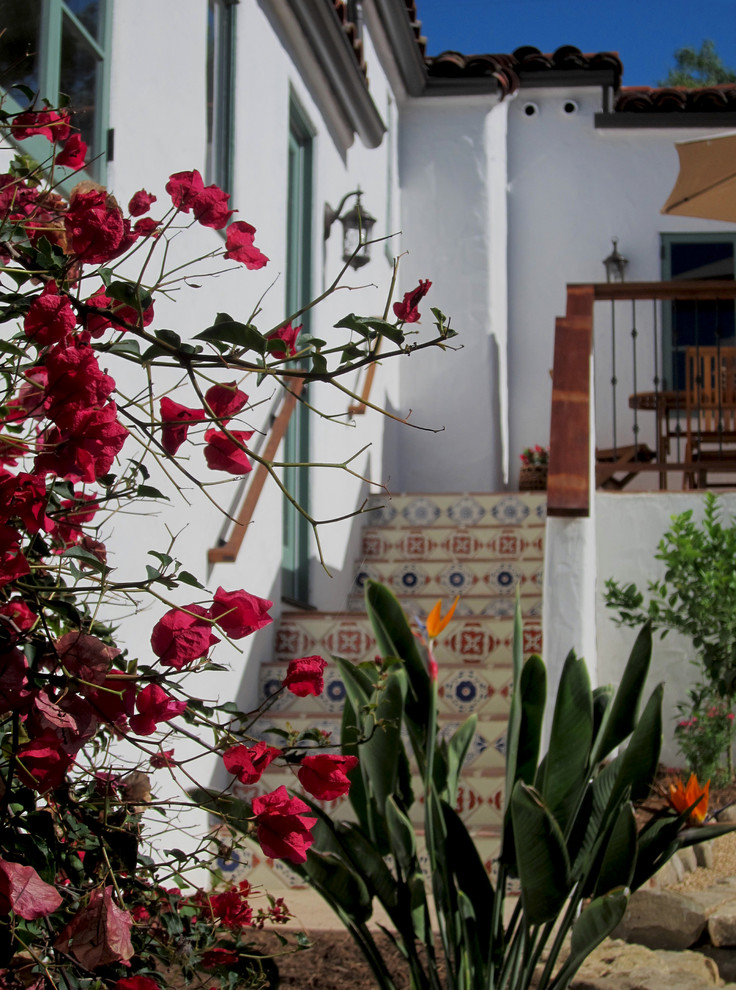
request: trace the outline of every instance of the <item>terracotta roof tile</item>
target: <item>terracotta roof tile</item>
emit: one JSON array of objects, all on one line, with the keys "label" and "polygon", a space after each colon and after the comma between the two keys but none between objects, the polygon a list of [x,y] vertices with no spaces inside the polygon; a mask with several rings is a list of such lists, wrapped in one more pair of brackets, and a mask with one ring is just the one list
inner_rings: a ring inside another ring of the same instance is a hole
[{"label": "terracotta roof tile", "polygon": [[736,84],[730,83],[715,86],[698,88],[674,87],[623,87],[619,90],[614,109],[618,113],[693,113],[736,112]]},{"label": "terracotta roof tile", "polygon": [[607,52],[585,54],[572,45],[559,47],[554,53],[544,53],[532,46],[519,47],[511,54],[464,55],[451,50],[425,59],[429,76],[439,78],[476,78],[495,75],[504,94],[512,92],[519,88],[522,77],[536,73],[559,72],[581,72],[581,83],[585,73],[606,70],[614,73],[614,85],[618,86],[623,68],[617,53]]},{"label": "terracotta roof tile", "polygon": [[364,57],[363,46],[356,24],[349,19],[348,8],[347,3],[343,0],[332,0],[332,4],[336,14],[352,48],[358,65],[363,74],[367,79],[367,68]]}]

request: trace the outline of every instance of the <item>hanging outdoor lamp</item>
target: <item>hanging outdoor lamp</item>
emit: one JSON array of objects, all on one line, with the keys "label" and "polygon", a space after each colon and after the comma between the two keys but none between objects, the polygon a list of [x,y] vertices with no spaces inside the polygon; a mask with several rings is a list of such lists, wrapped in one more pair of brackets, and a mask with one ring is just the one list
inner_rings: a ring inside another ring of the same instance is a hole
[{"label": "hanging outdoor lamp", "polygon": [[625,279],[625,271],[628,261],[618,250],[618,238],[613,238],[612,243],[613,247],[612,251],[603,261],[606,271],[607,282],[619,282],[623,283]]},{"label": "hanging outdoor lamp", "polygon": [[[325,204],[324,219],[324,241],[328,240],[332,224],[339,219],[343,227],[343,247],[342,260],[356,270],[368,263],[370,259],[370,250],[369,243],[376,220],[361,204],[362,190],[358,189],[345,195],[335,210],[327,203]],[[356,197],[356,201],[350,209],[342,214],[342,210],[350,197]]]}]

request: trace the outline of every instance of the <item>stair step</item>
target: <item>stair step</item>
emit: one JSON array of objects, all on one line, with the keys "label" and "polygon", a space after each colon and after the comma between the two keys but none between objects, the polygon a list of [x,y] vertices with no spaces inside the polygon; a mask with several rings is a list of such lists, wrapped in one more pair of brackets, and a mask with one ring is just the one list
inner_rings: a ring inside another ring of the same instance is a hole
[{"label": "stair step", "polygon": [[508,527],[522,526],[534,522],[543,522],[546,516],[546,493],[518,493],[420,494],[396,494],[389,496],[371,496],[368,505],[372,510],[367,517],[370,527],[389,526],[393,528],[410,527],[475,527],[481,524]]},{"label": "stair step", "polygon": [[429,530],[414,527],[405,529],[386,527],[366,527],[363,532],[362,543],[363,562],[369,564],[375,561],[396,561],[429,560],[455,563],[460,561],[479,560],[495,561],[500,564],[506,561],[543,560],[544,520],[516,528],[479,525],[473,528],[435,526]]},{"label": "stair step", "polygon": [[[320,655],[327,659],[334,654],[358,662],[375,659],[377,651],[376,642],[370,622],[365,613],[305,613],[284,613],[277,633],[273,660],[288,661],[302,656]],[[487,615],[461,616],[456,615],[435,642],[435,657],[440,667],[452,663],[482,667],[510,663],[513,634],[513,620],[510,616],[499,618]],[[523,620],[524,654],[541,653],[541,614]]]},{"label": "stair step", "polygon": [[[505,767],[504,758],[506,739],[507,720],[505,716],[494,718],[485,716],[479,717],[475,734],[469,748],[465,763],[465,768],[503,773]],[[339,744],[340,730],[340,719],[337,714],[324,712],[315,707],[312,711],[300,712],[289,711],[282,712],[270,710],[258,720],[257,735],[272,743],[276,737],[268,731],[275,728],[283,732],[300,732],[315,728],[329,735],[330,741]],[[437,719],[442,736],[451,736],[465,719],[465,715],[441,713]]]},{"label": "stair step", "polygon": [[[465,663],[447,662],[438,658],[438,682],[439,708],[441,713],[454,716],[476,713],[491,717],[507,717],[513,675],[509,652],[508,662],[471,666]],[[319,697],[298,698],[287,691],[281,692],[268,710],[272,712],[288,711],[293,714],[340,714],[345,697],[345,687],[338,667],[332,664],[324,671],[324,690]],[[261,666],[259,677],[259,699],[268,698],[278,691],[286,675],[287,661],[276,663],[266,663]]]},{"label": "stair step", "polygon": [[539,559],[521,561],[475,560],[452,562],[425,560],[401,562],[376,560],[362,562],[355,579],[354,593],[361,595],[366,580],[373,580],[387,585],[398,597],[434,596],[435,599],[474,596],[513,598],[518,588],[522,597],[532,595],[540,596],[543,582],[543,561]]}]

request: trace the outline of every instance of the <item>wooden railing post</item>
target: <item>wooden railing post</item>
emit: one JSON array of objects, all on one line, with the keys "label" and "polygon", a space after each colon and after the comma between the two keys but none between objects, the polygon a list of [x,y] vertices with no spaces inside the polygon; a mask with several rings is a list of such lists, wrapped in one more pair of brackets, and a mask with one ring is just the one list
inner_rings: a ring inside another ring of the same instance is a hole
[{"label": "wooden railing post", "polygon": [[568,286],[567,316],[556,319],[553,370],[553,380],[550,434],[550,457],[547,492],[547,513],[551,516],[588,516],[590,512],[590,366],[592,350],[594,293],[591,285]]}]

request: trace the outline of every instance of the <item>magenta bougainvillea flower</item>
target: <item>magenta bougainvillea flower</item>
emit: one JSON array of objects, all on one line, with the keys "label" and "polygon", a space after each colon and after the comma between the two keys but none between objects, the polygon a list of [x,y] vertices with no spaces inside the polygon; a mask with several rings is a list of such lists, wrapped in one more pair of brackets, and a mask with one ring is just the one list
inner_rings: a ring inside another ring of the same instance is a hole
[{"label": "magenta bougainvillea flower", "polygon": [[264,853],[275,859],[285,859],[295,863],[305,863],[308,849],[314,840],[310,830],[317,820],[312,817],[305,817],[303,813],[310,810],[307,804],[298,798],[289,796],[286,787],[282,785],[275,791],[254,799],[252,809],[256,820],[258,840]]},{"label": "magenta bougainvillea flower", "polygon": [[35,297],[24,319],[24,331],[29,340],[39,348],[45,347],[63,340],[74,330],[76,323],[76,315],[67,296],[59,294],[58,287],[54,281],[48,281],[41,294]]},{"label": "magenta bougainvillea flower", "polygon": [[121,210],[105,190],[94,189],[89,191],[76,193],[72,195],[69,207],[64,217],[68,247],[81,261],[91,264],[103,264],[117,256],[124,247],[124,239],[126,231]]},{"label": "magenta bougainvillea flower", "polygon": [[48,916],[62,905],[62,898],[55,887],[43,881],[33,867],[0,859],[0,914],[8,914],[11,910],[26,920],[33,920]]},{"label": "magenta bougainvillea flower", "polygon": [[227,636],[232,639],[239,639],[249,635],[271,623],[273,618],[267,612],[274,604],[269,600],[260,598],[243,590],[227,592],[220,586],[215,593],[211,614],[213,619]]},{"label": "magenta bougainvillea flower", "polygon": [[279,359],[284,359],[295,355],[297,351],[297,339],[302,329],[303,324],[293,328],[290,322],[266,335],[267,340],[282,340],[286,346],[286,351],[282,350],[275,350],[271,352],[273,357]]},{"label": "magenta bougainvillea flower", "polygon": [[350,788],[350,781],[347,774],[357,766],[358,758],[354,756],[324,753],[318,753],[314,755],[308,755],[304,757],[297,775],[300,782],[308,793],[320,800],[333,800],[347,794]]},{"label": "magenta bougainvillea flower", "polygon": [[140,189],[131,198],[128,205],[128,211],[131,217],[139,217],[148,212],[152,203],[157,201],[157,197],[144,189]]},{"label": "magenta bougainvillea flower", "polygon": [[206,445],[203,452],[209,469],[223,471],[236,475],[247,474],[253,469],[245,451],[238,444],[246,445],[253,435],[253,431],[243,431],[231,430],[229,436],[223,432],[209,429],[205,434]]},{"label": "magenta bougainvillea flower", "polygon": [[394,313],[398,319],[406,323],[413,323],[418,322],[420,318],[420,314],[417,307],[422,298],[427,294],[433,283],[429,280],[420,280],[417,287],[413,290],[405,294],[401,302],[394,303],[393,308]]},{"label": "magenta bougainvillea flower", "polygon": [[283,683],[290,692],[300,697],[310,695],[319,696],[324,689],[323,672],[327,664],[321,656],[315,655],[292,660],[289,664],[286,676]]},{"label": "magenta bougainvillea flower", "polygon": [[65,167],[70,169],[76,171],[84,167],[85,163],[85,158],[88,150],[87,145],[82,139],[78,133],[72,133],[61,150],[56,156],[55,161],[56,165]]},{"label": "magenta bougainvillea flower", "polygon": [[187,701],[177,701],[169,695],[157,684],[148,684],[138,695],[136,699],[136,706],[139,714],[131,716],[129,720],[130,728],[139,735],[149,735],[155,732],[158,723],[168,721],[181,714],[187,707]]},{"label": "magenta bougainvillea flower", "polygon": [[259,741],[254,746],[236,745],[227,750],[223,755],[223,760],[226,770],[237,777],[241,783],[249,785],[257,782],[271,762],[280,755],[281,751],[277,748],[269,746],[263,741]]},{"label": "magenta bougainvillea flower", "polygon": [[205,394],[205,399],[212,412],[220,423],[225,424],[244,408],[249,398],[247,394],[237,388],[236,382],[217,384],[208,389]]},{"label": "magenta bougainvillea flower", "polygon": [[243,264],[249,270],[257,270],[265,267],[269,260],[254,244],[255,227],[244,221],[236,221],[228,227],[227,232],[225,257]]},{"label": "magenta bougainvillea flower", "polygon": [[206,418],[203,409],[192,409],[175,402],[168,397],[162,397],[160,404],[160,412],[162,427],[162,438],[161,442],[164,449],[171,456],[175,455],[186,439],[190,426]]},{"label": "magenta bougainvillea flower", "polygon": [[44,110],[42,111],[27,111],[16,115],[10,125],[13,136],[16,140],[22,140],[35,135],[41,135],[53,142],[66,142],[71,133],[70,119],[68,113],[61,113],[55,110]]},{"label": "magenta bougainvillea flower", "polygon": [[196,604],[192,604],[180,609],[172,609],[159,620],[154,627],[151,639],[152,650],[163,664],[178,669],[204,656],[219,640],[212,632],[212,624],[209,611]]}]

